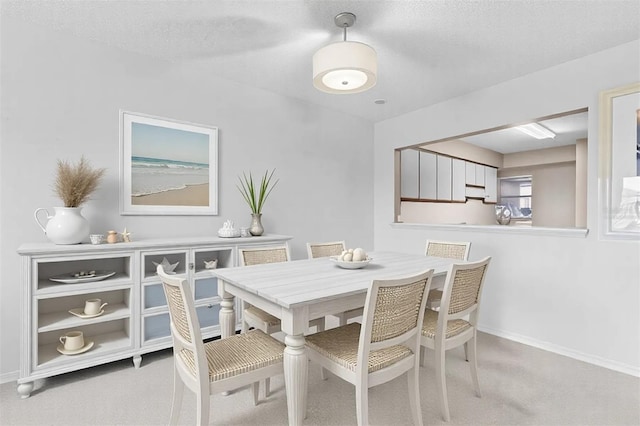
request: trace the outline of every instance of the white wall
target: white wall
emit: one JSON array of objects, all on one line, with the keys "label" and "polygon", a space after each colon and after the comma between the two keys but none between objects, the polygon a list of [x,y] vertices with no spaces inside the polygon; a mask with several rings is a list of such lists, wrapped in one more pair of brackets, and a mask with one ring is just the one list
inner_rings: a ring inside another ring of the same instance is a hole
[{"label": "white wall", "polygon": [[[462,240],[472,241],[470,259],[493,256],[481,306],[480,327],[486,331],[632,374],[640,376],[640,243],[636,241],[620,241],[602,240],[597,229],[599,205],[597,200],[598,156],[598,91],[632,83],[640,77],[640,42],[636,41],[419,110],[375,125],[375,155],[374,226],[376,249],[398,250],[410,253],[423,253],[425,239]],[[427,227],[392,227],[394,208],[393,149],[399,147],[523,121],[585,106],[589,108],[588,155],[588,236],[584,238],[530,234],[492,233],[490,229],[475,231],[459,227],[448,231]]]},{"label": "white wall", "polygon": [[[0,381],[16,379],[19,366],[18,333],[22,287],[16,250],[21,243],[47,241],[32,217],[35,208],[61,205],[51,190],[57,159],[78,160],[83,153],[95,166],[108,168],[107,175],[98,191],[82,212],[90,220],[92,233],[128,227],[134,239],[157,237],[213,235],[226,219],[230,219],[242,226],[250,223],[250,212],[235,186],[238,175],[245,171],[261,172],[274,167],[280,182],[265,205],[263,219],[266,232],[292,235],[292,258],[306,258],[305,242],[345,239],[349,246],[373,247],[372,218],[373,187],[345,183],[373,180],[373,125],[367,121],[256,89],[198,74],[188,67],[176,68],[171,64],[105,47],[64,35],[44,31],[37,27],[3,18],[1,54],[2,111],[0,205],[0,257],[2,264],[0,275]],[[219,215],[202,217],[120,216],[118,203],[119,183],[119,109],[211,125],[219,127]]]}]

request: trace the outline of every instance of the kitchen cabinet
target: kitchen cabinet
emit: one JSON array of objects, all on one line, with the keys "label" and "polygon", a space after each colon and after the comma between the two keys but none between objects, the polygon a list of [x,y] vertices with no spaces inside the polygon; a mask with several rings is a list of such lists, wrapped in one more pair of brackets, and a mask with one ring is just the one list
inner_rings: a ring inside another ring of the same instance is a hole
[{"label": "kitchen cabinet", "polygon": [[481,164],[475,164],[475,185],[480,186],[485,186],[485,172],[486,166],[485,166]]},{"label": "kitchen cabinet", "polygon": [[400,160],[401,164],[400,166],[401,172],[401,198],[419,198],[419,151],[411,149],[406,149],[401,151],[400,156],[401,156]]},{"label": "kitchen cabinet", "polygon": [[401,200],[410,201],[465,202],[469,198],[483,200],[487,203],[497,203],[497,168],[424,150],[406,149],[400,152],[401,170]]},{"label": "kitchen cabinet", "polygon": [[[131,357],[136,368],[140,366],[143,354],[170,347],[172,343],[169,326],[169,313],[161,282],[156,275],[156,263],[162,263],[165,257],[169,263],[178,263],[174,272],[188,281],[194,294],[196,310],[204,338],[213,338],[221,335],[218,322],[220,305],[216,278],[204,263],[217,260],[217,268],[237,266],[237,251],[239,247],[255,247],[286,242],[292,237],[275,235],[264,235],[260,237],[236,238],[207,237],[162,239],[125,243],[93,245],[89,244],[55,245],[50,243],[24,244],[17,249],[21,260],[22,312],[20,354],[21,361],[17,392],[23,399],[30,395],[35,380]],[[71,331],[82,331],[86,345],[76,354],[64,354],[60,347],[60,336]],[[102,314],[91,316],[82,315],[85,300],[98,298],[107,303]]]},{"label": "kitchen cabinet", "polygon": [[419,174],[420,178],[419,193],[419,199],[435,200],[437,196],[437,158],[436,154],[428,152],[420,152]]},{"label": "kitchen cabinet", "polygon": [[466,171],[465,181],[467,185],[474,186],[485,186],[485,165],[466,161],[465,167]]},{"label": "kitchen cabinet", "polygon": [[484,203],[497,203],[497,168],[487,166],[485,169],[485,194]]},{"label": "kitchen cabinet", "polygon": [[447,156],[437,155],[437,200],[444,201],[451,201],[452,197],[452,158]]},{"label": "kitchen cabinet", "polygon": [[453,158],[452,161],[452,194],[451,201],[465,202],[466,198],[465,189],[466,189],[465,180],[466,163],[464,160]]}]

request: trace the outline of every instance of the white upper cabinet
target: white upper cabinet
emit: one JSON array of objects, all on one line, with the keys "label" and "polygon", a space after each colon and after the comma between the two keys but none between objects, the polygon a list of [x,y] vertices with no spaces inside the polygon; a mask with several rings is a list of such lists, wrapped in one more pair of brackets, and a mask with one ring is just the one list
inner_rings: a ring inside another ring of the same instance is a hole
[{"label": "white upper cabinet", "polygon": [[401,198],[418,198],[419,194],[419,152],[416,150],[410,149],[406,149],[401,151]]},{"label": "white upper cabinet", "polygon": [[465,190],[465,175],[466,165],[464,160],[454,158],[452,161],[452,201],[466,201]]},{"label": "white upper cabinet", "polygon": [[465,166],[466,172],[465,181],[467,185],[478,186],[485,186],[485,170],[486,166],[479,164],[467,161]]},{"label": "white upper cabinet", "polygon": [[490,203],[497,203],[497,168],[487,166],[485,169],[485,202]]},{"label": "white upper cabinet", "polygon": [[420,199],[435,200],[437,196],[437,167],[436,154],[428,152],[420,152],[420,163],[419,161],[420,178],[419,195]]},{"label": "white upper cabinet", "polygon": [[437,200],[451,201],[452,197],[452,158],[440,155],[437,155]]},{"label": "white upper cabinet", "polygon": [[465,183],[468,185],[475,185],[476,178],[475,167],[475,163],[467,162],[465,162]]},{"label": "white upper cabinet", "polygon": [[431,152],[412,149],[405,149],[400,152],[400,158],[401,198],[429,201],[439,201],[466,202],[467,198],[480,199],[488,203],[497,203],[497,168]]},{"label": "white upper cabinet", "polygon": [[475,185],[480,186],[485,186],[485,170],[487,167],[483,165],[479,164],[475,164]]}]

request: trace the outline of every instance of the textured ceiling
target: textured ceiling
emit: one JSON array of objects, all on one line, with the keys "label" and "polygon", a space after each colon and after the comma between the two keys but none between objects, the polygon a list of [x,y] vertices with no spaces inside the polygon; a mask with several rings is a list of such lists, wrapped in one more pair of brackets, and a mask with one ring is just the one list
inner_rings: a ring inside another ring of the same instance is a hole
[{"label": "textured ceiling", "polygon": [[[487,0],[411,1],[254,0],[180,1],[96,1],[2,0],[3,19],[17,19],[122,49],[172,61],[175,66],[200,68],[209,74],[323,105],[374,121],[381,120],[640,38],[640,1],[594,0],[567,0],[491,1]],[[312,87],[312,54],[321,47],[341,39],[343,33],[333,24],[333,16],[344,11],[355,13],[358,21],[348,34],[348,39],[368,43],[378,52],[378,83],[371,91],[349,95],[330,95],[318,91]],[[375,99],[385,99],[387,104],[375,105]]]}]

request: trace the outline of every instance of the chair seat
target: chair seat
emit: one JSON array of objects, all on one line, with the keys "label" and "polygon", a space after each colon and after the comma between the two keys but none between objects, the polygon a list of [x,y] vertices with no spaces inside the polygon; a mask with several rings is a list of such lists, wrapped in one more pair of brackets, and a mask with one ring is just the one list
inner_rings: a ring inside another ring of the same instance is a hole
[{"label": "chair seat", "polygon": [[[284,345],[280,342],[259,330],[252,330],[246,333],[235,335],[228,338],[211,341],[204,345],[209,369],[209,378],[211,382],[217,381],[275,364],[283,362],[283,355]],[[182,349],[179,354],[193,374],[196,374],[193,352],[187,349]]]},{"label": "chair seat", "polygon": [[[344,367],[352,371],[356,371],[359,340],[361,324],[357,323],[352,323],[347,325],[331,329],[318,333],[307,336],[306,341],[307,347],[317,352]],[[395,363],[400,360],[409,356],[413,353],[409,348],[401,345],[392,346],[392,347],[370,352],[368,371],[369,373],[380,370]]]},{"label": "chair seat", "polygon": [[[422,331],[422,335],[431,339],[435,338],[438,318],[438,312],[427,309],[424,316]],[[457,335],[470,328],[471,328],[471,324],[465,320],[459,319],[448,321],[446,335],[446,339]]]},{"label": "chair seat", "polygon": [[245,308],[243,314],[245,316],[245,320],[250,323],[255,322],[260,322],[264,324],[265,328],[269,326],[277,326],[281,324],[280,319],[260,309],[253,306],[248,306],[250,307]]}]

